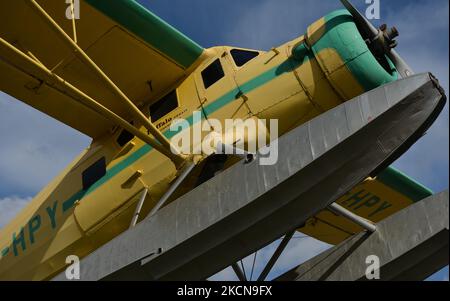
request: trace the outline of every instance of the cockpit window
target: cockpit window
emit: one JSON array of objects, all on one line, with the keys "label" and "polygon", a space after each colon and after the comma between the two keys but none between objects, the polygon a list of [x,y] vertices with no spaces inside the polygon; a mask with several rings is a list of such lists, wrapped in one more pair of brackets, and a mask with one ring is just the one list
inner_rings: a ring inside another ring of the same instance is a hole
[{"label": "cockpit window", "polygon": [[93,164],[84,171],[83,170],[82,176],[82,180],[83,190],[87,190],[106,174],[106,161],[105,157],[102,157],[102,158]]},{"label": "cockpit window", "polygon": [[213,85],[225,76],[225,74],[221,64],[220,59],[217,59],[205,69],[201,72],[202,77],[204,84],[205,89],[207,89]]},{"label": "cockpit window", "polygon": [[241,67],[259,55],[259,53],[255,51],[244,50],[238,49],[232,49],[230,52],[236,65],[236,66]]},{"label": "cockpit window", "polygon": [[178,99],[177,95],[176,90],[174,90],[168,94],[158,101],[150,106],[149,111],[150,109],[151,121],[155,122],[161,118],[168,114],[174,110],[178,107]]},{"label": "cockpit window", "polygon": [[124,146],[134,138],[134,135],[129,132],[128,131],[124,129],[120,134],[116,140],[120,147],[122,147]]}]

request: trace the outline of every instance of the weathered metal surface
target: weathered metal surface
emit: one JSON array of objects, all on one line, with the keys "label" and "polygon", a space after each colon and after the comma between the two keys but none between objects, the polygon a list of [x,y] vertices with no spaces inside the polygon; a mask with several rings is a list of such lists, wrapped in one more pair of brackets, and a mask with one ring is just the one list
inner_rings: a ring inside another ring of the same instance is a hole
[{"label": "weathered metal surface", "polygon": [[417,281],[424,280],[444,267],[449,264],[449,193],[447,191],[428,198],[409,207],[388,218],[377,225],[377,231],[371,234],[367,233],[361,233],[354,236],[339,245],[324,252],[278,278],[277,281],[288,281],[292,280],[303,281],[343,281],[368,280],[365,274],[369,264],[366,263],[366,257],[374,255],[380,259],[380,280],[409,281]]},{"label": "weathered metal surface", "polygon": [[[445,96],[428,74],[421,74],[381,87],[345,103],[292,131],[279,139],[278,162],[271,166],[261,166],[258,159],[249,164],[239,163],[175,201],[97,250],[81,261],[81,280],[190,280],[204,279],[257,250],[305,222],[310,217],[316,214],[381,166],[389,164],[419,138],[435,119],[444,106]],[[63,272],[54,280],[65,280]]]}]

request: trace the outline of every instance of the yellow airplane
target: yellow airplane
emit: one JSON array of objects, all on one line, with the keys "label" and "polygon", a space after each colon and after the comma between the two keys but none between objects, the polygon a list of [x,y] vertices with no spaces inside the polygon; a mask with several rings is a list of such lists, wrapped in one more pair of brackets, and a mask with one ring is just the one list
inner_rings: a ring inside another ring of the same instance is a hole
[{"label": "yellow airplane", "polygon": [[[185,119],[193,126],[193,113],[200,110],[203,120],[249,119],[278,120],[278,132],[282,135],[328,110],[377,87],[413,73],[394,51],[396,30],[384,27],[377,31],[377,42],[367,43],[367,34],[357,14],[347,1],[342,1],[348,9],[332,12],[308,27],[306,34],[268,51],[263,51],[223,46],[204,49],[133,0],[85,0],[80,2],[80,17],[76,18],[76,1],[69,4],[61,0],[15,0],[0,2],[0,89],[23,102],[92,138],[92,144],[35,197],[29,205],[8,225],[0,231],[0,280],[48,280],[64,270],[67,256],[76,255],[83,258],[159,208],[212,177],[214,173],[228,167],[237,160],[234,156],[224,158],[176,152],[171,140],[177,133],[169,129],[175,119]],[[377,222],[430,195],[431,191],[392,168],[387,168],[376,177],[369,178],[337,201],[342,206],[371,221]],[[307,222],[299,231],[331,244],[336,244],[363,229],[329,211],[323,211]],[[185,179],[173,194],[167,193],[179,178]]]}]

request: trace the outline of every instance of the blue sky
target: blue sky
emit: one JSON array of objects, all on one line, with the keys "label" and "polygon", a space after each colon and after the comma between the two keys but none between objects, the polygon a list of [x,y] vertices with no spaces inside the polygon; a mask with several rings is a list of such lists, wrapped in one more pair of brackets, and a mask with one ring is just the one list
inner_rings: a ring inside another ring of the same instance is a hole
[{"label": "blue sky", "polygon": [[[266,50],[292,39],[304,33],[308,25],[332,10],[342,8],[338,0],[230,0],[226,1],[214,0],[138,0],[145,6],[205,48],[218,45],[227,45]],[[90,143],[88,138],[5,95],[0,94],[0,135],[2,142],[0,149],[0,227],[6,223],[49,181],[82,150]],[[381,20],[391,25],[396,25],[400,32],[398,51],[416,72],[431,71],[439,78],[445,90],[449,91],[449,78],[448,74],[449,62],[449,29],[448,0],[381,0]],[[448,188],[449,115],[447,106],[444,112],[425,137],[420,140],[413,148],[393,165],[437,192]],[[311,257],[329,246],[308,238],[299,237],[293,240],[271,276],[275,275]],[[263,262],[269,258],[273,245],[260,252],[258,261]],[[448,280],[448,268],[433,277],[434,280]],[[363,12],[366,7],[365,0],[352,0]],[[232,278],[229,269],[217,277]],[[249,267],[252,257],[246,260]],[[380,25],[379,21],[374,20],[375,25]]]}]

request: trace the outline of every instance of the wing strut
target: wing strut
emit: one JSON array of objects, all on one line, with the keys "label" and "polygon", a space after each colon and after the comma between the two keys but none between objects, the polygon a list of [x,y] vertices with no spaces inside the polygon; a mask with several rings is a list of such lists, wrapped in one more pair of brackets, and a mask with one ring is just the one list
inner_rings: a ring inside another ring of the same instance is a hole
[{"label": "wing strut", "polygon": [[[101,69],[84,51],[57,23],[35,0],[23,0],[29,4],[44,21],[48,23],[52,30],[54,30],[59,36],[74,52],[77,57],[88,66],[92,68],[118,97],[122,99],[136,119],[141,122],[146,129],[155,137],[165,151],[161,151],[161,147],[158,148],[162,153],[168,156],[175,164],[178,167],[184,163],[186,158],[179,153],[176,148],[153,124],[111,79]],[[178,154],[173,154],[174,151]],[[168,153],[172,154],[169,156]]]},{"label": "wing strut", "polygon": [[168,149],[164,147],[156,140],[150,136],[136,128],[124,119],[95,100],[54,73],[53,73],[40,62],[28,56],[0,37],[0,58],[14,68],[21,71],[64,94],[68,96],[75,101],[99,114],[112,122],[125,129],[169,158],[175,163],[177,167],[185,162],[184,158],[174,154]]},{"label": "wing strut", "polygon": [[70,0],[70,6],[72,22],[73,35],[73,39],[74,43],[78,44],[77,37],[76,17],[75,14],[75,7],[74,0]]},{"label": "wing strut", "polygon": [[357,215],[338,204],[334,203],[329,206],[330,209],[339,215],[343,217],[348,219],[371,233],[376,232],[377,228],[373,223]]}]

